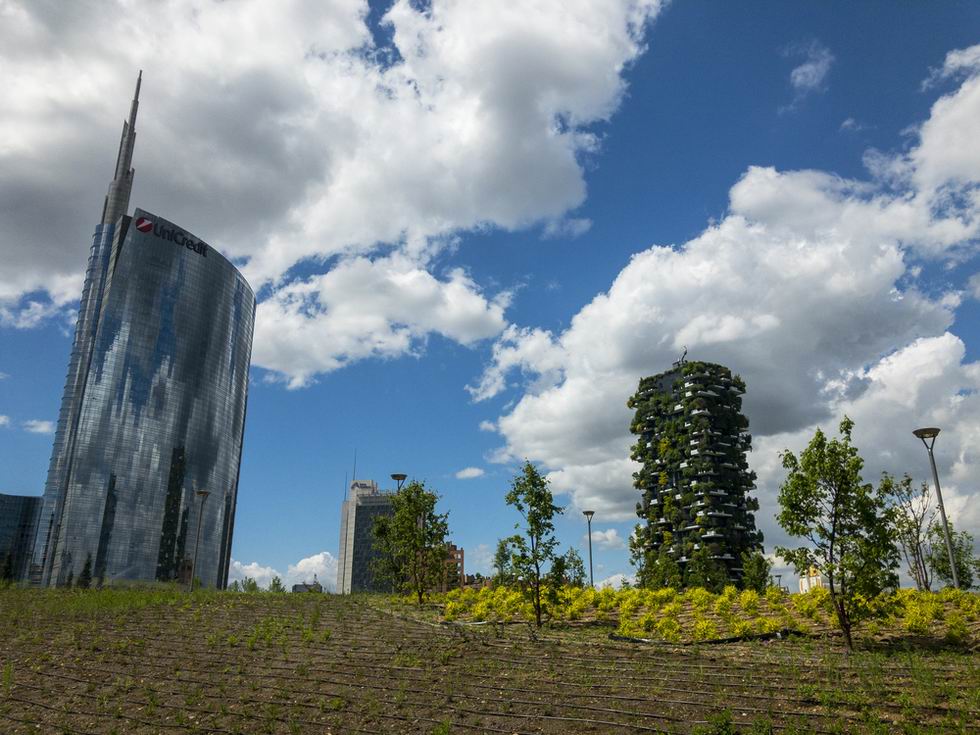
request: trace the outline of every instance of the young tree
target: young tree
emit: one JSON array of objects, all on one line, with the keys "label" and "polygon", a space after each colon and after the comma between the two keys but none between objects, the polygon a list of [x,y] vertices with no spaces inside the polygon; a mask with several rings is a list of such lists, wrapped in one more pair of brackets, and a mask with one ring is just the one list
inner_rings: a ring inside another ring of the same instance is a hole
[{"label": "young tree", "polygon": [[760,552],[747,553],[743,551],[742,558],[743,571],[741,579],[741,588],[746,589],[751,589],[763,594],[769,584],[769,580],[772,563]]},{"label": "young tree", "polygon": [[92,579],[92,558],[90,553],[89,553],[78,578],[76,586],[83,589],[88,589],[91,587]]},{"label": "young tree", "polygon": [[570,547],[564,555],[555,556],[552,562],[550,571],[547,575],[549,585],[553,588],[557,588],[567,585],[575,587],[583,587],[585,580],[585,573],[583,560],[576,549]]},{"label": "young tree", "polygon": [[[957,532],[950,521],[949,526],[958,581],[961,589],[970,589],[980,577],[980,558],[974,557],[974,540],[971,534],[964,531]],[[948,586],[954,585],[943,529],[939,522],[934,522],[929,525],[925,553],[925,561],[936,577]]]},{"label": "young tree", "polygon": [[245,576],[241,583],[241,588],[243,592],[248,593],[256,593],[260,591],[257,581],[253,578]]},{"label": "young tree", "polygon": [[424,483],[413,481],[399,490],[392,498],[392,515],[375,517],[373,530],[375,547],[381,555],[374,563],[374,571],[378,578],[390,581],[396,589],[415,594],[420,606],[426,591],[443,579],[447,554],[448,514],[439,514],[434,511],[439,496],[425,489]]},{"label": "young tree", "polygon": [[[679,589],[684,585],[680,567],[664,547],[658,552],[648,547],[647,540],[647,533],[641,525],[637,525],[629,540],[630,556],[631,562],[637,570],[636,577],[636,586],[641,588],[656,589],[670,588]],[[669,533],[665,534],[667,541],[667,547],[673,539]]]},{"label": "young tree", "polygon": [[271,581],[269,586],[268,591],[272,593],[285,593],[286,591],[285,587],[282,582],[279,576],[274,576]]},{"label": "young tree", "polygon": [[569,548],[564,557],[565,565],[565,582],[569,585],[575,587],[582,587],[585,585],[586,575],[583,559],[577,550],[573,548]]},{"label": "young tree", "polygon": [[827,577],[832,604],[849,650],[853,650],[851,627],[869,612],[861,601],[897,585],[898,552],[895,545],[892,511],[888,503],[889,486],[885,482],[876,490],[861,479],[862,460],[851,441],[853,422],[845,416],[839,427],[841,437],[829,440],[819,428],[798,459],[789,449],[782,453],[782,465],[789,473],[779,492],[779,523],[790,535],[806,539],[811,546],[794,549],[776,548],[776,553],[794,565],[798,574],[803,574],[813,566]]},{"label": "young tree", "polygon": [[700,587],[712,592],[720,593],[726,585],[728,579],[726,566],[716,559],[712,559],[706,546],[701,546],[701,548],[694,551],[684,567],[684,586],[688,588]]},{"label": "young tree", "polygon": [[[515,570],[530,585],[537,627],[542,625],[541,585],[543,567],[554,558],[557,541],[554,537],[554,516],[563,513],[563,508],[554,504],[548,482],[530,462],[526,461],[521,473],[515,477],[505,499],[508,504],[514,506],[525,520],[523,535],[519,534],[510,538],[514,549],[513,560]],[[516,523],[515,528],[521,530],[521,525]]]},{"label": "young tree", "polygon": [[495,576],[497,584],[504,585],[512,584],[514,577],[512,563],[512,551],[510,539],[499,539],[496,548],[493,565],[496,572]]},{"label": "young tree", "polygon": [[[927,534],[934,512],[932,507],[930,487],[924,481],[918,489],[913,488],[912,479],[907,473],[899,482],[886,473],[882,474],[882,484],[887,486],[894,500],[896,533],[907,565],[908,572],[914,581],[919,591],[929,591],[931,587],[931,571],[926,559],[926,552],[928,548]],[[947,557],[946,568],[949,566]]]}]

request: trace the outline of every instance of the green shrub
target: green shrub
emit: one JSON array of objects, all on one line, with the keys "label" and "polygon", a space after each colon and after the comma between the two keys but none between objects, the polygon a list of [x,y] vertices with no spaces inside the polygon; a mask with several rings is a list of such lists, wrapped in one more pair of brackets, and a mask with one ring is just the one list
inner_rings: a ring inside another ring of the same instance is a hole
[{"label": "green shrub", "polygon": [[701,587],[697,587],[687,591],[686,598],[696,610],[704,610],[708,608],[715,598],[715,595]]},{"label": "green shrub", "polygon": [[959,611],[955,610],[950,612],[945,616],[945,620],[947,628],[946,634],[946,638],[953,643],[964,644],[969,643],[971,638],[970,631],[965,616]]},{"label": "green shrub", "polygon": [[745,612],[754,614],[754,613],[758,612],[760,597],[759,593],[752,589],[746,589],[741,592],[739,596],[739,605]]},{"label": "green shrub", "polygon": [[692,633],[692,638],[696,641],[712,640],[719,637],[717,627],[712,621],[705,618],[696,618],[694,622]]},{"label": "green shrub", "polygon": [[681,639],[681,627],[679,621],[674,617],[661,617],[656,624],[656,630],[659,636],[664,640],[670,642],[679,642]]},{"label": "green shrub", "polygon": [[928,634],[932,622],[941,620],[943,609],[939,601],[930,594],[926,593],[906,599],[903,621],[904,627],[910,632],[922,635]]}]

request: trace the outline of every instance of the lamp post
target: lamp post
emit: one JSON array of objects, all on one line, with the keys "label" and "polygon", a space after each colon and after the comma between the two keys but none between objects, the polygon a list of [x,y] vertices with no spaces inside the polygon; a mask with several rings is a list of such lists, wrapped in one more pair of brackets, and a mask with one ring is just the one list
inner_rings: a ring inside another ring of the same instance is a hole
[{"label": "lamp post", "polygon": [[200,539],[201,528],[205,502],[210,493],[208,490],[196,490],[195,494],[201,498],[201,503],[199,516],[198,520],[194,555],[189,585],[189,590],[193,590],[194,581],[196,574],[196,568]]},{"label": "lamp post", "polygon": [[587,519],[588,529],[589,564],[590,582],[590,586],[594,588],[593,564],[591,530],[591,521],[595,511],[589,510],[585,510],[583,513]]},{"label": "lamp post", "polygon": [[401,491],[400,490],[407,477],[407,475],[403,473],[394,473],[390,475],[391,479],[397,483],[397,490]]},{"label": "lamp post", "polygon": [[936,464],[934,457],[933,448],[936,438],[940,432],[940,428],[930,427],[913,430],[913,434],[921,440],[927,449],[930,460],[936,490],[939,509],[944,532],[945,541],[951,567],[951,573],[954,587],[959,588],[958,578],[951,536],[943,503]]}]

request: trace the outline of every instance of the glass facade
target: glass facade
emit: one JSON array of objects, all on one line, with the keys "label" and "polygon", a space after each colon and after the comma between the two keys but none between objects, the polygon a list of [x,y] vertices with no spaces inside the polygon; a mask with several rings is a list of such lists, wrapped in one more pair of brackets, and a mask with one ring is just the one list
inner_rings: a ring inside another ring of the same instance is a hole
[{"label": "glass facade", "polygon": [[188,580],[197,550],[195,574],[205,586],[224,587],[227,583],[244,427],[255,302],[252,290],[234,266],[204,242],[168,221],[137,208],[133,218],[123,216],[115,225],[100,225],[95,235],[49,472],[34,559],[43,584],[62,585],[78,575],[88,560],[94,580]]},{"label": "glass facade", "polygon": [[0,580],[21,580],[26,576],[28,564],[31,554],[31,549],[36,533],[42,505],[42,498],[37,496],[21,496],[0,494]]}]

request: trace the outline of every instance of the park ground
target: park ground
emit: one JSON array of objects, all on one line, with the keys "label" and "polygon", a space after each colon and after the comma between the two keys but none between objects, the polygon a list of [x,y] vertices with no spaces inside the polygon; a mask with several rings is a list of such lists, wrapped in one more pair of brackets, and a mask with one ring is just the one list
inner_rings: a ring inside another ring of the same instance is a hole
[{"label": "park ground", "polygon": [[[523,621],[521,610],[507,611],[508,600],[486,602],[491,592],[439,598],[421,608],[397,597],[220,593],[159,588],[56,591],[0,589],[0,733],[493,733],[980,732],[980,664],[977,595],[935,596],[938,610],[911,609],[895,612],[858,638],[858,651],[849,655],[819,609],[787,599],[738,599],[629,592],[592,594],[576,613],[557,616],[540,630]],[[737,625],[744,641],[710,642]],[[657,625],[664,617],[675,617],[677,625]],[[739,616],[744,601],[754,612]]]}]

